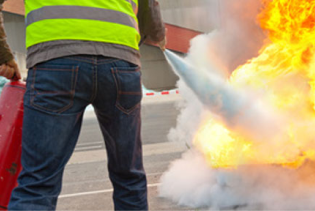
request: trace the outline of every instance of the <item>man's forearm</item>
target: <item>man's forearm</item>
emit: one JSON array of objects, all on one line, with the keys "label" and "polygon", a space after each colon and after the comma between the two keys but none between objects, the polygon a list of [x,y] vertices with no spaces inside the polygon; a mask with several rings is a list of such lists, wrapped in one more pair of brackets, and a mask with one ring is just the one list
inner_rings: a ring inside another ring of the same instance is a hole
[{"label": "man's forearm", "polygon": [[6,39],[6,35],[4,30],[3,21],[2,6],[3,0],[0,0],[0,65],[5,63],[13,59],[14,58],[12,53],[7,43]]},{"label": "man's forearm", "polygon": [[162,19],[159,3],[159,2],[155,0],[151,0],[149,1],[149,5],[151,12],[151,29],[150,38],[152,41],[159,42],[163,40],[165,36],[165,27],[164,23]]},{"label": "man's forearm", "polygon": [[165,28],[161,15],[159,4],[156,0],[139,0],[139,11],[138,15],[139,23],[140,30],[142,37],[148,37],[152,40],[150,41],[158,42],[162,41],[164,39],[165,35]]}]

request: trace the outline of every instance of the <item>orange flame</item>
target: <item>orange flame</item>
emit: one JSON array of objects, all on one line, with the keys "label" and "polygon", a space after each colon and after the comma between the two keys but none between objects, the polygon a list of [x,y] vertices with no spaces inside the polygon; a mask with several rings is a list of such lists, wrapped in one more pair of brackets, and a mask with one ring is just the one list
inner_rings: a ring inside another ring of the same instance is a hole
[{"label": "orange flame", "polygon": [[237,89],[250,88],[260,94],[263,101],[269,105],[285,118],[286,122],[282,127],[283,133],[274,135],[271,139],[261,143],[251,140],[239,131],[232,131],[219,122],[209,118],[202,124],[194,139],[194,144],[205,156],[209,164],[215,168],[234,168],[242,164],[278,164],[296,168],[303,164],[306,159],[315,160],[315,135],[314,131],[315,125],[315,61],[314,57],[315,47],[315,0],[269,0],[264,2],[265,8],[259,16],[260,25],[268,34],[269,39],[267,44],[261,48],[259,56],[250,60],[244,65],[237,68],[232,74],[229,80],[230,84]]}]

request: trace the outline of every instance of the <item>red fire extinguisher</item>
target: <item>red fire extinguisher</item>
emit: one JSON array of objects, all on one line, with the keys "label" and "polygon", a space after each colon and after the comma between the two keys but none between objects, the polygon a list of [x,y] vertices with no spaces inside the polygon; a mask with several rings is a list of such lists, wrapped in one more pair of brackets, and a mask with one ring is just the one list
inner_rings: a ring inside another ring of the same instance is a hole
[{"label": "red fire extinguisher", "polygon": [[12,190],[16,187],[17,183],[17,179],[20,172],[22,168],[20,158],[21,160],[21,143],[22,135],[23,113],[23,98],[25,91],[26,87],[24,82],[14,81],[16,82],[11,81],[5,85],[2,91],[0,98],[0,210],[6,210],[9,202]]}]

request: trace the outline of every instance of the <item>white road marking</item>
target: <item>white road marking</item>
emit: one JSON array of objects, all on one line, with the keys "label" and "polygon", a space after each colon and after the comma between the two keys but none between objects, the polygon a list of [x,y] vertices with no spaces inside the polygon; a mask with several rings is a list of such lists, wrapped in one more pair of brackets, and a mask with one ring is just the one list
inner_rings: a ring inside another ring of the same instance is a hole
[{"label": "white road marking", "polygon": [[86,143],[80,143],[75,146],[77,147],[86,146],[98,144],[97,145],[103,144],[105,142],[88,142]]},{"label": "white road marking", "polygon": [[[75,148],[76,153],[78,151],[94,150],[92,149],[96,150],[104,147],[102,146],[104,145],[99,145],[95,146],[91,146],[83,147],[84,146]],[[105,154],[105,151],[104,152]]]},{"label": "white road marking", "polygon": [[[93,191],[87,192],[83,192],[79,193],[69,194],[60,195],[59,198],[59,199],[62,198],[69,198],[81,196],[90,195],[104,193],[108,193],[113,192],[113,189],[106,189],[104,190]],[[156,183],[154,184],[148,184],[147,186],[148,188],[153,187],[157,187],[162,183]]]}]

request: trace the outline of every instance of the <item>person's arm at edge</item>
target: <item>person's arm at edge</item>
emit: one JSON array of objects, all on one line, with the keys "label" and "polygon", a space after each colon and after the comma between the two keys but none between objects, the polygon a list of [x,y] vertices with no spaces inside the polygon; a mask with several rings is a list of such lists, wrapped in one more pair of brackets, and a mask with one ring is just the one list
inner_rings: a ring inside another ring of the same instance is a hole
[{"label": "person's arm at edge", "polygon": [[17,80],[21,79],[21,74],[20,74],[18,66],[15,61],[12,53],[6,40],[6,35],[4,29],[3,20],[3,16],[2,11],[3,7],[2,5],[5,0],[0,0],[0,76],[3,76],[9,79]]},{"label": "person's arm at edge", "polygon": [[13,59],[14,57],[7,43],[6,39],[6,35],[4,30],[3,21],[3,16],[2,11],[3,7],[2,5],[4,1],[5,0],[0,0],[0,65],[1,65]]},{"label": "person's arm at edge", "polygon": [[165,27],[164,23],[162,19],[159,3],[158,1],[154,0],[139,0],[139,10],[138,14],[139,26],[142,39],[148,38],[152,41],[159,44],[163,51],[164,50],[166,42],[165,35]]}]

